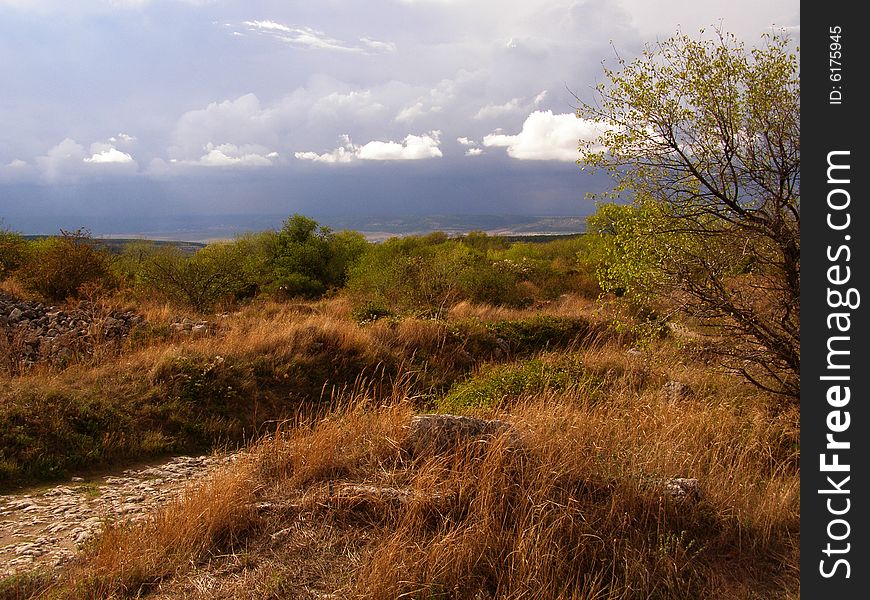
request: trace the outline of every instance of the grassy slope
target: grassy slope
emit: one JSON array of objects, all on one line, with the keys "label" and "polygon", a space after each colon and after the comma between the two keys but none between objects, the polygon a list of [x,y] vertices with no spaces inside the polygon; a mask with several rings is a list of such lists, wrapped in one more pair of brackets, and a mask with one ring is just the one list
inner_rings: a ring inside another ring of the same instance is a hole
[{"label": "grassy slope", "polygon": [[[337,391],[365,380],[387,387],[412,377],[417,398],[430,398],[481,361],[522,356],[547,347],[565,347],[600,330],[583,318],[513,311],[485,324],[471,315],[448,323],[425,320],[382,321],[362,327],[350,320],[348,306],[341,299],[309,305],[258,304],[218,321],[216,335],[197,340],[169,336],[168,327],[158,324],[170,315],[155,315],[146,331],[130,336],[133,341],[121,356],[106,356],[58,372],[40,371],[6,381],[0,391],[0,438],[0,486],[58,477],[76,470],[174,452],[187,452],[254,439],[282,419],[324,406]],[[571,312],[571,304],[554,306],[550,312]]]},{"label": "grassy slope", "polygon": [[[798,414],[728,375],[715,372],[702,356],[671,340],[660,341],[639,355],[615,339],[586,332],[571,349],[542,348],[528,312],[459,305],[448,324],[411,320],[358,327],[347,319],[347,308],[335,301],[308,309],[264,305],[229,319],[215,338],[175,344],[170,339],[95,367],[81,367],[53,376],[16,381],[3,398],[6,412],[31,384],[45,411],[74,399],[106,397],[106,410],[130,412],[132,422],[140,423],[142,406],[179,412],[179,422],[227,432],[229,421],[204,421],[198,409],[243,423],[252,416],[252,393],[262,416],[304,389],[310,394],[337,372],[348,387],[334,392],[333,408],[318,418],[304,418],[253,447],[245,461],[192,489],[186,497],[141,525],[114,525],[72,565],[56,575],[15,578],[0,585],[0,597],[24,597],[41,589],[48,598],[116,597],[191,598],[586,598],[798,598],[799,545]],[[474,402],[457,401],[450,408],[506,419],[522,433],[525,448],[517,450],[506,441],[459,446],[447,454],[408,455],[401,447],[409,417],[424,404],[469,396]],[[327,492],[352,482],[408,489],[412,498],[406,505],[381,496],[341,502]],[[655,481],[678,476],[699,478],[703,496],[698,504],[679,504],[662,494]],[[691,396],[676,400],[661,391],[667,380],[681,380],[694,390]],[[144,440],[176,435],[159,413]],[[570,303],[548,307],[556,315],[577,314],[583,307]],[[126,453],[139,451],[127,440]]]}]

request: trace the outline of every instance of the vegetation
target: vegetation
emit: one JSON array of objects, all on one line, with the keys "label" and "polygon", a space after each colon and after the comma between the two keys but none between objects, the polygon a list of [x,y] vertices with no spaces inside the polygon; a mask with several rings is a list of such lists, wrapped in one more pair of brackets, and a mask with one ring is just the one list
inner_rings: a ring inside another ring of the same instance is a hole
[{"label": "vegetation", "polygon": [[[295,421],[251,449],[249,454],[144,522],[109,524],[101,537],[83,551],[79,561],[47,580],[19,581],[49,598],[108,597],[310,597],[329,592],[344,597],[575,598],[798,598],[799,479],[796,450],[798,414],[777,414],[763,395],[725,375],[714,375],[701,363],[677,366],[678,346],[663,343],[635,361],[616,339],[595,347],[580,347],[586,372],[609,374],[599,383],[601,394],[590,398],[582,387],[532,386],[516,392],[510,410],[478,409],[478,415],[507,419],[522,436],[522,448],[505,436],[487,444],[461,443],[448,452],[410,455],[401,447],[414,409],[414,387],[362,381],[336,397],[335,409],[324,415]],[[663,496],[657,482],[673,476],[698,477],[704,493],[697,505]],[[662,381],[673,377],[688,382],[698,391],[694,398],[677,404],[659,392]],[[388,490],[406,490],[408,501],[388,495],[342,496],[340,490],[357,483]]]},{"label": "vegetation", "polygon": [[19,234],[4,227],[0,220],[0,282],[4,279],[12,272],[19,268],[24,260],[26,251],[26,243],[23,237]]},{"label": "vegetation", "polygon": [[730,363],[754,384],[797,399],[799,391],[800,353],[800,128],[798,59],[785,35],[768,35],[764,44],[749,51],[732,36],[719,33],[714,38],[696,40],[682,34],[646,50],[640,58],[628,64],[620,60],[620,71],[607,71],[609,82],[600,86],[597,105],[583,104],[577,114],[601,122],[606,131],[598,141],[604,150],[586,149],[584,162],[611,172],[616,181],[616,191],[631,193],[632,207],[603,207],[589,225],[605,238],[603,285],[608,290],[623,292],[655,309],[683,312],[729,340],[720,350],[734,360]]},{"label": "vegetation", "polygon": [[73,232],[61,230],[61,236],[42,239],[28,245],[15,273],[17,279],[25,289],[38,295],[49,302],[59,302],[71,298],[77,298],[88,288],[99,288],[112,289],[117,283],[111,271],[109,254],[95,243],[87,230],[80,229]]},{"label": "vegetation", "polygon": [[[0,230],[0,284],[4,293],[73,303],[85,296],[94,311],[125,307],[145,318],[123,341],[55,364],[31,364],[0,376],[0,487],[54,481],[96,467],[119,468],[149,456],[219,449],[238,454],[232,466],[191,484],[184,494],[141,520],[111,522],[66,565],[0,578],[0,598],[399,598],[648,599],[719,598],[793,600],[799,597],[800,449],[799,408],[780,399],[796,392],[799,262],[799,162],[796,66],[781,37],[750,53],[724,34],[709,42],[674,37],[610,76],[599,106],[582,113],[608,124],[603,152],[586,156],[591,165],[609,170],[631,203],[602,205],[590,222],[592,234],[531,243],[475,232],[454,238],[440,232],[370,244],[356,232],[334,232],[307,217],[293,214],[280,228],[187,252],[139,240],[110,251],[82,231],[34,241]],[[434,411],[499,420],[500,433],[423,448],[409,442],[415,414]],[[0,364],[16,362],[23,346],[40,344],[37,333],[19,328],[20,314],[4,320]],[[699,495],[679,498],[667,491],[674,478],[697,479]],[[741,359],[742,378],[717,362],[722,353]],[[180,327],[185,321],[208,320],[208,334],[194,335]],[[652,322],[658,335],[640,337]]]}]

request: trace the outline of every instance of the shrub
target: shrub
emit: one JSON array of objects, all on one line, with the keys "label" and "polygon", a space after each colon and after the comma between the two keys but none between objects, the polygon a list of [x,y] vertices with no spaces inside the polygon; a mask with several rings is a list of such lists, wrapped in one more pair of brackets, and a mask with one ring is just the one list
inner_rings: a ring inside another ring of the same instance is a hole
[{"label": "shrub", "polygon": [[26,258],[27,248],[27,243],[23,237],[17,233],[9,230],[2,226],[2,222],[0,222],[0,282],[4,279],[11,273],[20,267]]},{"label": "shrub", "polygon": [[581,362],[568,354],[555,362],[546,362],[541,359],[533,359],[526,362],[487,366],[475,375],[464,381],[455,384],[437,404],[439,411],[454,413],[461,413],[470,409],[493,408],[503,403],[548,391],[564,391],[570,388],[582,388],[592,392],[601,388],[603,382],[586,371]]},{"label": "shrub", "polygon": [[61,236],[42,239],[31,244],[25,260],[16,273],[16,277],[25,289],[41,296],[48,301],[61,301],[79,296],[84,287],[93,288],[113,288],[117,282],[110,268],[111,261],[109,253],[105,249],[98,246],[87,230],[80,229],[74,232],[61,230]]},{"label": "shrub", "polygon": [[143,285],[161,295],[169,301],[186,305],[200,312],[212,310],[219,302],[232,298],[245,284],[240,265],[229,252],[215,251],[208,252],[204,249],[192,257],[185,257],[175,246],[155,250],[145,261],[143,267]]},{"label": "shrub", "polygon": [[356,232],[333,233],[330,229],[305,216],[295,214],[284,222],[284,226],[275,238],[272,262],[273,278],[272,289],[288,296],[319,297],[330,289],[343,286],[347,278],[348,269],[365,250],[367,243],[362,235]]}]

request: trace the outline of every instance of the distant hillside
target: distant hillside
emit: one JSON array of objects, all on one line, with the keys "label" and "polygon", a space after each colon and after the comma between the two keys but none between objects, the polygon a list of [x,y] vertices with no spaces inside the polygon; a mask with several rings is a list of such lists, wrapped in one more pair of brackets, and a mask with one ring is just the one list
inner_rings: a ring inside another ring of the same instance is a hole
[{"label": "distant hillside", "polygon": [[[147,241],[157,246],[170,246],[177,247],[184,255],[191,255],[195,253],[207,244],[200,242],[176,241],[172,240],[144,240],[141,238],[103,238],[96,236],[95,241],[108,249],[111,253],[116,254],[120,253],[126,245],[132,242],[143,241]],[[51,236],[43,235],[25,235],[24,238],[30,240],[44,239]]]}]

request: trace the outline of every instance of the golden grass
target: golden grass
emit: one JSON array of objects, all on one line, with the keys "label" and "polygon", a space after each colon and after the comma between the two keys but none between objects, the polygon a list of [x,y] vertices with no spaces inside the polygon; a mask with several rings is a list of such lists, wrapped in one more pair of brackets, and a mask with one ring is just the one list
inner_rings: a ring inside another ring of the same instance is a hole
[{"label": "golden grass", "polygon": [[[523,444],[506,434],[488,443],[464,442],[450,452],[409,455],[402,444],[413,409],[408,387],[379,388],[361,384],[320,419],[300,419],[251,449],[247,457],[142,525],[115,525],[56,581],[46,597],[263,598],[283,597],[520,599],[798,598],[799,527],[798,414],[738,381],[687,360],[667,341],[637,355],[614,343],[589,349],[583,362],[607,376],[605,398],[594,400],[575,392],[547,393],[486,414],[512,422]],[[379,496],[348,504],[329,492],[352,482],[406,491],[407,502]],[[701,481],[702,497],[698,503],[674,501],[661,488],[662,479],[691,476]],[[688,383],[695,393],[677,402],[660,391],[662,383],[672,378]],[[430,330],[415,325],[401,335],[429,341]],[[383,336],[374,326],[365,334],[352,334],[341,343],[358,344],[357,335]],[[287,327],[302,327],[317,317],[309,315]]]},{"label": "golden grass", "polygon": [[[589,300],[569,296],[526,311],[460,303],[451,310],[449,322],[416,319],[380,320],[361,327],[352,320],[350,303],[341,297],[308,304],[257,302],[236,313],[211,316],[212,334],[199,338],[155,334],[115,355],[108,353],[60,372],[44,369],[4,381],[0,409],[29,397],[28,411],[60,419],[79,401],[94,411],[92,398],[110,399],[126,411],[153,400],[155,412],[189,390],[182,383],[201,379],[209,393],[237,386],[241,418],[258,423],[258,406],[281,402],[304,382],[322,409],[285,422],[228,468],[193,487],[179,500],[142,523],[115,523],[49,584],[37,577],[29,588],[35,598],[469,598],[564,599],[799,598],[799,422],[797,410],[716,369],[672,338],[631,351],[619,335],[595,333],[570,349],[602,384],[595,394],[585,395],[582,388],[553,389],[478,413],[510,422],[520,436],[461,444],[448,453],[409,454],[404,445],[409,420],[430,390],[423,382],[450,383],[494,355],[470,355],[455,330],[457,323],[520,320],[543,314],[558,317],[584,315],[597,324],[605,318]],[[160,419],[152,415],[140,431],[106,433],[117,455],[165,445]],[[677,503],[661,490],[662,480],[689,476],[702,482],[699,503]],[[350,483],[400,490],[405,502],[390,495],[345,499],[337,492]],[[184,316],[156,302],[140,308],[158,328]],[[667,381],[682,381],[692,392],[673,399],[661,388]],[[28,597],[26,582],[14,597]],[[196,396],[191,406],[214,399]]]}]

